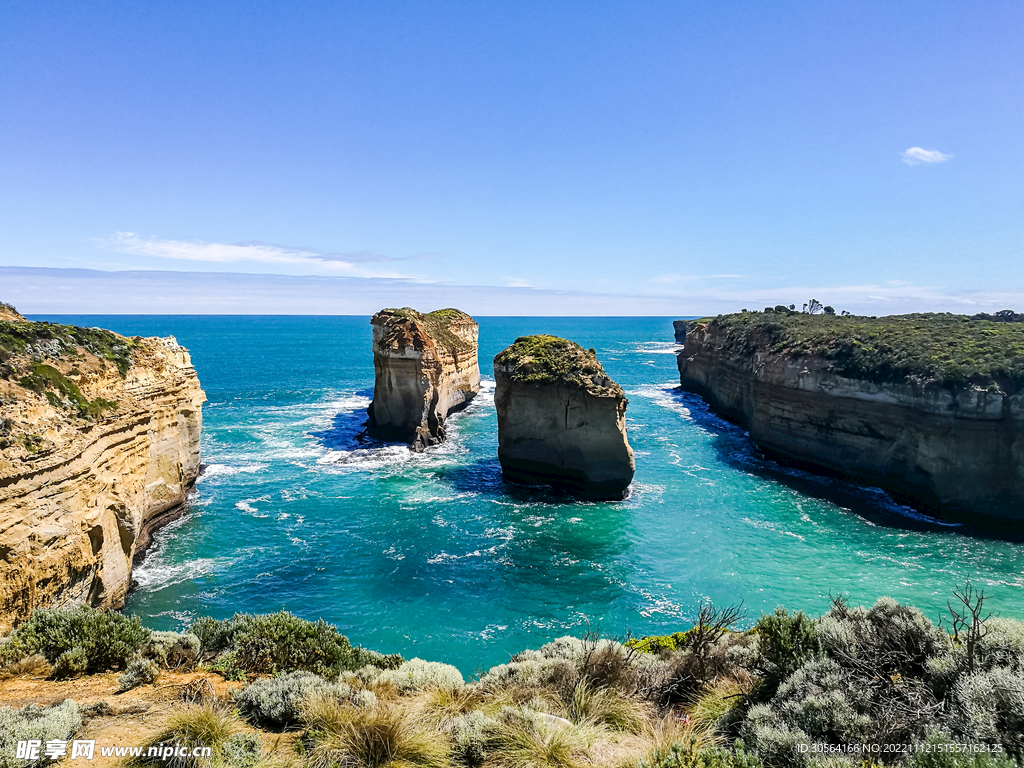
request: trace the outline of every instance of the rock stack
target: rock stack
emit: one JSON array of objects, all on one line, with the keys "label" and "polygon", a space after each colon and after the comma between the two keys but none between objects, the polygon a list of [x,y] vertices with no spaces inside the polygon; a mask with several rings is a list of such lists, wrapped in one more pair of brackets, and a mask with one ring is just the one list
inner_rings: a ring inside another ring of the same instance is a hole
[{"label": "rock stack", "polygon": [[499,458],[504,476],[515,482],[550,485],[588,499],[621,501],[633,477],[635,468],[633,454],[627,439],[624,419],[627,402],[622,389],[605,373],[593,350],[585,350],[573,342],[552,335],[522,336],[494,358],[494,369],[496,382],[495,399],[498,422]]},{"label": "rock stack", "polygon": [[480,389],[480,375],[477,355],[478,325],[470,315],[455,309],[444,309],[424,314],[408,308],[382,310],[373,316],[373,351],[375,374],[374,397],[368,410],[370,434],[382,440],[407,442],[418,452],[445,439],[445,420],[450,413],[464,407]]}]

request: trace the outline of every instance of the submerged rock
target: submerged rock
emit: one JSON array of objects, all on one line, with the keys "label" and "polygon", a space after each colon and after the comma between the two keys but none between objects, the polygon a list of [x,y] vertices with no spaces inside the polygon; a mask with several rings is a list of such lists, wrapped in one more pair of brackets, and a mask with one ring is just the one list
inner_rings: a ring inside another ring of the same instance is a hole
[{"label": "submerged rock", "polygon": [[373,400],[368,408],[370,433],[380,439],[409,442],[412,449],[419,451],[445,439],[445,420],[449,414],[465,406],[480,389],[480,377],[477,353],[478,325],[470,315],[455,309],[445,309],[423,314],[409,308],[382,310],[372,317],[375,379]]},{"label": "submerged rock", "polygon": [[520,337],[494,359],[495,399],[498,421],[499,458],[504,476],[515,482],[550,485],[589,499],[621,500],[633,477],[635,468],[633,454],[627,439],[624,418],[627,402],[622,389],[605,373],[593,350],[585,350],[569,340],[547,335]]}]

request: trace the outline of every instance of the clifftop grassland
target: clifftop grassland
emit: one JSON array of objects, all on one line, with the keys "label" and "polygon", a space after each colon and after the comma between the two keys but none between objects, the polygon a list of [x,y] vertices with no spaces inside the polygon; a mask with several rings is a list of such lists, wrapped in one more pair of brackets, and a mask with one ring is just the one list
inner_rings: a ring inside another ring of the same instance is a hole
[{"label": "clifftop grassland", "polygon": [[470,680],[449,664],[379,654],[353,645],[331,625],[282,613],[259,616],[239,614],[228,620],[197,619],[182,633],[150,631],[137,618],[83,608],[72,611],[42,610],[0,642],[0,686],[6,707],[0,705],[0,768],[23,768],[46,763],[15,758],[18,740],[96,739],[97,751],[109,745],[210,747],[209,758],[134,758],[128,766],[195,768],[836,768],[1017,768],[1024,755],[1024,622],[989,617],[984,597],[967,586],[952,595],[949,627],[936,626],[917,609],[883,597],[869,608],[853,607],[838,597],[820,618],[778,608],[743,632],[730,627],[746,617],[742,608],[702,605],[688,631],[637,640],[562,637],[534,650],[525,650]]},{"label": "clifftop grassland", "polygon": [[989,321],[945,313],[910,314],[875,318],[858,316],[813,315],[793,312],[774,311],[732,314],[698,320],[695,324],[708,323],[723,335],[725,350],[747,355],[761,350],[792,356],[818,356],[828,363],[830,372],[846,377],[878,383],[909,383],[920,386],[999,388],[1010,395],[1024,385],[1024,323]]},{"label": "clifftop grassland", "polygon": [[512,345],[497,355],[494,360],[495,365],[503,367],[511,381],[538,384],[566,384],[580,388],[595,396],[623,396],[623,391],[607,374],[598,360],[594,349],[586,350],[569,340],[549,335],[519,336]]}]

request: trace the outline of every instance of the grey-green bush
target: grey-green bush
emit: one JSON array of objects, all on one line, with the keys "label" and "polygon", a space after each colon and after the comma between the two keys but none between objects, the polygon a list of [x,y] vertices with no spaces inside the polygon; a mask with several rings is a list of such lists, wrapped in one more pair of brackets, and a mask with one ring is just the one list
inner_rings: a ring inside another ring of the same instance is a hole
[{"label": "grey-green bush", "polygon": [[152,631],[150,640],[141,650],[141,655],[145,658],[151,659],[160,666],[174,670],[190,670],[196,665],[200,658],[201,642],[195,634],[164,631]]},{"label": "grey-green bush", "polygon": [[304,671],[296,671],[272,678],[258,680],[236,694],[235,700],[241,714],[255,724],[274,729],[282,729],[299,722],[302,702],[313,695],[327,696],[341,699],[351,697],[352,689],[344,683],[332,683],[315,674]]},{"label": "grey-green bush", "polygon": [[69,699],[57,705],[47,708],[42,708],[32,705],[19,709],[0,707],[0,768],[24,768],[29,765],[48,762],[40,749],[40,760],[32,763],[16,758],[18,741],[39,740],[45,745],[46,741],[57,740],[67,741],[78,731],[82,723],[81,715],[75,702]]},{"label": "grey-green bush", "polygon": [[454,690],[460,688],[465,684],[461,672],[453,666],[438,662],[430,662],[415,658],[401,664],[397,669],[382,672],[378,680],[392,683],[400,690],[407,692],[424,690],[430,688],[441,688]]},{"label": "grey-green bush", "polygon": [[159,673],[159,666],[151,659],[140,658],[131,662],[124,673],[118,677],[118,690],[122,692],[132,689],[140,685],[152,684],[157,680]]},{"label": "grey-green bush", "polygon": [[961,677],[954,688],[953,696],[958,724],[967,738],[991,744],[1001,744],[1006,751],[1015,757],[1024,758],[1024,677],[1012,668],[1002,667]]},{"label": "grey-green bush", "polygon": [[849,743],[865,741],[871,737],[875,719],[865,712],[871,707],[863,683],[855,679],[835,661],[827,658],[816,658],[807,662],[781,684],[775,696],[769,704],[786,724],[807,734],[814,742]]},{"label": "grey-green bush", "polygon": [[473,710],[455,719],[452,726],[452,746],[453,754],[456,758],[470,766],[480,765],[485,759],[489,744],[492,740],[499,726],[498,721],[486,715],[482,711]]}]

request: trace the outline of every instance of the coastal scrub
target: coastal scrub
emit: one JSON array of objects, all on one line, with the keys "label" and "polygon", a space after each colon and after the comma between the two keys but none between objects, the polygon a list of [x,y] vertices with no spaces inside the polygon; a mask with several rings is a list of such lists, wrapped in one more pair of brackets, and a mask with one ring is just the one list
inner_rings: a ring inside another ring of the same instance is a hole
[{"label": "coastal scrub", "polygon": [[723,350],[731,352],[751,352],[763,348],[772,353],[796,356],[818,356],[827,362],[829,371],[838,375],[877,383],[904,382],[920,385],[995,387],[1018,389],[1024,385],[1024,323],[990,321],[946,313],[925,313],[879,317],[845,316],[773,311],[737,313],[698,320],[694,324],[709,323],[723,342]]}]

